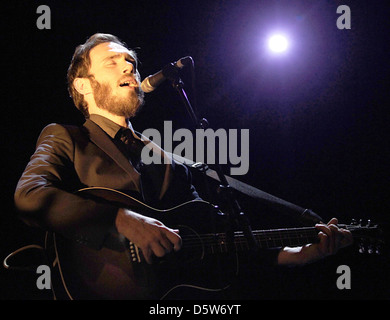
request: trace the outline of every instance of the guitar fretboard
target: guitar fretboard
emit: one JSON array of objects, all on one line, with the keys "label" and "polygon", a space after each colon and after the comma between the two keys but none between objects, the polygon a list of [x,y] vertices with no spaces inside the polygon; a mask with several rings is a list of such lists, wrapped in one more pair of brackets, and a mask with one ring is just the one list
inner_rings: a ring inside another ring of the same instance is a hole
[{"label": "guitar fretboard", "polygon": [[[319,241],[318,240],[318,231],[312,227],[304,227],[300,228],[277,229],[263,230],[256,230],[252,232],[260,248],[272,248],[288,246],[296,246]],[[233,238],[230,242],[226,233],[211,234],[193,235],[183,238],[184,245],[188,248],[197,248],[202,247],[207,253],[214,253],[227,252],[231,250],[236,251],[246,251],[251,248],[246,237],[242,231],[234,232]]]}]

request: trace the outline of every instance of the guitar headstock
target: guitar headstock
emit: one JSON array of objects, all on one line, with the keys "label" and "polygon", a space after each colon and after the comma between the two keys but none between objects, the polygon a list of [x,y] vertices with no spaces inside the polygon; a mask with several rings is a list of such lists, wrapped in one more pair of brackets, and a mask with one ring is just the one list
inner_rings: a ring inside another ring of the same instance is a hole
[{"label": "guitar headstock", "polygon": [[365,222],[361,219],[358,221],[352,218],[351,224],[347,225],[338,225],[342,228],[349,230],[353,235],[355,242],[357,245],[359,253],[364,254],[375,254],[379,255],[384,244],[383,235],[382,231],[377,224],[373,224],[370,219]]}]

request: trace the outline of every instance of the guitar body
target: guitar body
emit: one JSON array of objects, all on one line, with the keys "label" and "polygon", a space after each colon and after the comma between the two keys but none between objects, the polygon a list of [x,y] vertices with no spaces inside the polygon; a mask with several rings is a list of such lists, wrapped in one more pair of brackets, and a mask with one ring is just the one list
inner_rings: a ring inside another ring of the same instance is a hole
[{"label": "guitar body", "polygon": [[136,272],[127,253],[125,240],[120,251],[108,249],[104,247],[99,250],[95,250],[68,240],[55,233],[52,239],[54,243],[57,260],[55,267],[55,279],[53,279],[55,293],[58,299],[73,299],[77,300],[92,299],[125,299],[126,297],[134,299],[143,298],[142,294],[144,290],[142,284],[136,276]]},{"label": "guitar body", "polygon": [[[120,234],[114,234],[110,237],[109,246],[96,250],[66,239],[57,234],[50,234],[51,251],[53,258],[58,259],[55,267],[56,275],[52,285],[56,288],[58,298],[85,299],[154,299],[161,298],[173,288],[188,287],[206,290],[219,290],[228,285],[229,280],[235,273],[237,265],[235,253],[229,254],[212,255],[206,254],[205,239],[200,236],[199,232],[215,232],[214,228],[216,224],[215,220],[218,215],[216,208],[207,202],[194,200],[166,210],[158,210],[150,207],[130,196],[112,189],[96,188],[89,188],[78,191],[80,195],[105,201],[134,210],[139,213],[159,220],[169,227],[178,228],[183,241],[182,249],[178,252],[170,254],[161,259],[157,259],[151,266],[143,261],[142,252]],[[223,265],[223,270],[218,269],[218,265]]]}]

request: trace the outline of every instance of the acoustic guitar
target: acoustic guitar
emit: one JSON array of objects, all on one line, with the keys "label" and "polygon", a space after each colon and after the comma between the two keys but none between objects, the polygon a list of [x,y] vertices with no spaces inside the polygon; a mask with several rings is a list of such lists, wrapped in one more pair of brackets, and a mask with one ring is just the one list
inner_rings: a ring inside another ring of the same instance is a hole
[{"label": "acoustic guitar", "polygon": [[[259,250],[289,246],[298,246],[318,241],[318,230],[313,227],[301,227],[252,231],[257,244],[256,250],[251,246],[242,231],[227,232],[223,226],[224,214],[215,206],[206,201],[198,200],[189,201],[169,209],[162,210],[151,207],[134,197],[116,190],[102,187],[92,187],[79,190],[77,194],[84,197],[106,202],[129,209],[161,221],[167,226],[179,229],[183,247],[177,252],[169,254],[150,265],[145,262],[141,250],[133,243],[116,232],[102,249],[96,250],[66,239],[57,234],[47,233],[46,250],[52,263],[52,285],[56,298],[61,299],[159,299],[168,297],[171,292],[183,287],[207,291],[221,291],[227,288],[239,270],[239,254],[256,254]],[[349,225],[339,225],[339,227],[350,230],[355,238],[363,239],[369,251],[377,251],[373,241],[379,230],[378,226],[369,222],[365,225],[356,223]]]}]

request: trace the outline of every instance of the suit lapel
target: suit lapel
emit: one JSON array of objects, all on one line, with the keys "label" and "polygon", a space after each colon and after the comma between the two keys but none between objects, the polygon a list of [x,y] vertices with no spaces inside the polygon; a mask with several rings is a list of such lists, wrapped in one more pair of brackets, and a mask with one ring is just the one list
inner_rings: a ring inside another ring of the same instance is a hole
[{"label": "suit lapel", "polygon": [[91,120],[87,119],[83,126],[88,129],[90,140],[116,162],[124,171],[128,173],[133,181],[135,181],[135,185],[140,189],[140,175],[133,167],[128,160],[118,149],[115,145],[105,133],[102,129]]},{"label": "suit lapel", "polygon": [[144,188],[144,196],[148,198],[149,202],[161,200],[165,194],[170,184],[172,177],[174,167],[174,163],[172,158],[168,155],[157,145],[146,137],[139,133],[135,133],[136,137],[142,141],[146,148],[150,149],[161,158],[161,163],[156,164],[152,163],[148,165],[144,165],[142,168],[142,176],[141,174],[142,185],[148,186]]}]

